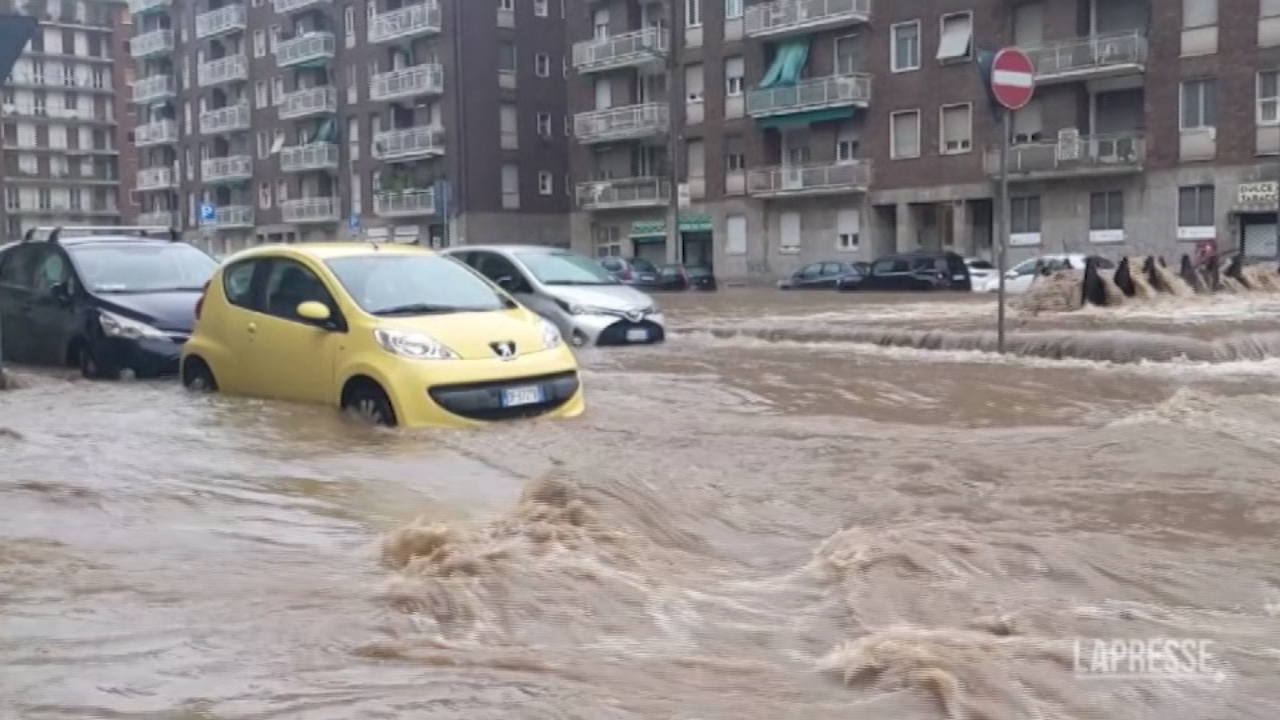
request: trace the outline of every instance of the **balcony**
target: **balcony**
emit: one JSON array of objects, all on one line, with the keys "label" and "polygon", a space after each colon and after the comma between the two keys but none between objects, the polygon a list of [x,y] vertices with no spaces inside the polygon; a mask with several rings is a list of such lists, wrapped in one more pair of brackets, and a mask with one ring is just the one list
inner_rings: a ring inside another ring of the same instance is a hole
[{"label": "balcony", "polygon": [[297,119],[319,114],[331,114],[337,112],[337,91],[331,86],[320,86],[288,93],[281,99],[277,107],[278,117],[282,120]]},{"label": "balcony", "polygon": [[178,139],[178,124],[172,120],[160,120],[136,126],[134,133],[134,144],[138,147],[146,147],[176,143]]},{"label": "balcony", "polygon": [[1145,73],[1148,47],[1146,38],[1140,30],[1127,32],[1076,38],[1048,43],[1039,47],[1025,49],[1034,64],[1036,82],[1041,85],[1091,80]]},{"label": "balcony", "polygon": [[146,227],[171,227],[178,223],[181,216],[173,211],[165,210],[158,210],[139,214],[137,219],[138,225]]},{"label": "balcony", "polygon": [[[1134,132],[1099,135],[1077,135],[1069,131],[1060,132],[1057,140],[1017,144],[1012,146],[1009,157],[1010,177],[1015,180],[1049,180],[1132,174],[1142,172],[1145,161],[1145,139],[1141,133]],[[994,149],[986,153],[985,164],[988,174],[998,176],[1000,171],[998,150]]]},{"label": "balcony", "polygon": [[648,138],[667,132],[669,125],[669,109],[666,104],[651,103],[640,105],[626,106],[576,114],[574,118],[574,133],[579,142],[586,144]]},{"label": "balcony", "polygon": [[133,102],[140,104],[152,104],[173,98],[176,94],[174,80],[171,75],[157,75],[136,80],[133,85]]},{"label": "balcony", "polygon": [[434,1],[412,4],[393,11],[375,14],[369,22],[367,38],[369,43],[376,44],[411,39],[420,36],[440,33],[442,26],[442,18],[440,6]]},{"label": "balcony", "polygon": [[140,59],[172,53],[175,47],[173,31],[166,29],[159,29],[138,34],[130,39],[130,53],[133,58]]},{"label": "balcony", "polygon": [[667,30],[658,28],[648,28],[614,36],[575,43],[572,50],[573,67],[580,73],[600,72],[628,67],[639,67],[654,63],[664,62],[663,56],[668,46]]},{"label": "balcony", "polygon": [[138,16],[153,12],[167,10],[172,4],[172,0],[129,0],[128,5],[129,11],[131,15]]},{"label": "balcony", "polygon": [[303,11],[315,7],[328,7],[332,6],[332,0],[273,0],[273,8],[277,14],[286,15]]},{"label": "balcony", "polygon": [[300,224],[309,223],[328,223],[337,222],[339,215],[339,206],[338,199],[333,197],[311,197],[284,201],[280,203],[281,215],[284,222]]},{"label": "balcony", "polygon": [[212,158],[201,161],[201,179],[207,183],[235,183],[253,179],[253,161],[250,155],[235,155],[226,157]]},{"label": "balcony", "polygon": [[375,101],[389,101],[428,95],[437,95],[443,91],[444,78],[443,66],[436,64],[425,64],[377,74],[373,76],[370,98]]},{"label": "balcony", "polygon": [[852,162],[824,163],[764,168],[750,171],[748,175],[748,193],[757,197],[813,196],[867,191],[871,182],[871,164],[865,160]]},{"label": "balcony", "polygon": [[411,189],[399,192],[384,192],[376,193],[374,197],[374,211],[377,216],[387,218],[436,215],[436,202],[434,189]]},{"label": "balcony", "polygon": [[443,155],[445,151],[445,131],[441,128],[430,126],[422,126],[381,132],[374,135],[373,155],[376,159],[384,161],[402,161]]},{"label": "balcony", "polygon": [[809,33],[870,22],[870,0],[778,0],[765,4],[746,7],[744,30],[747,36],[757,38],[773,38],[795,33]]},{"label": "balcony", "polygon": [[594,181],[579,183],[576,189],[577,204],[581,209],[590,211],[615,209],[652,207],[665,205],[670,197],[670,184],[667,179],[651,177],[635,177]]},{"label": "balcony", "polygon": [[337,169],[339,164],[339,146],[331,143],[314,143],[306,145],[284,148],[280,155],[280,168],[282,172],[303,172],[315,170],[326,170]]},{"label": "balcony", "polygon": [[207,61],[198,65],[196,77],[198,86],[203,87],[210,87],[230,82],[247,81],[249,65],[247,56],[240,54]]},{"label": "balcony", "polygon": [[251,111],[249,105],[245,103],[206,111],[199,116],[199,128],[201,133],[207,135],[213,135],[236,132],[247,130],[251,127]]},{"label": "balcony", "polygon": [[247,26],[247,14],[246,7],[242,4],[235,4],[199,14],[195,18],[195,36],[199,39],[204,39],[232,32],[244,31]]},{"label": "balcony", "polygon": [[139,169],[137,176],[137,190],[142,191],[166,190],[173,189],[177,186],[173,169],[169,167]]},{"label": "balcony", "polygon": [[333,33],[325,32],[315,32],[287,40],[280,41],[275,52],[277,64],[281,68],[331,60],[335,57],[336,47],[336,40]]},{"label": "balcony", "polygon": [[201,227],[220,229],[228,229],[254,227],[254,207],[246,205],[230,205],[223,207],[216,208],[214,221],[200,221]]},{"label": "balcony", "polygon": [[863,74],[847,74],[802,80],[794,85],[752,90],[747,95],[746,107],[748,115],[756,119],[839,108],[860,108],[869,105],[871,92],[871,76]]}]

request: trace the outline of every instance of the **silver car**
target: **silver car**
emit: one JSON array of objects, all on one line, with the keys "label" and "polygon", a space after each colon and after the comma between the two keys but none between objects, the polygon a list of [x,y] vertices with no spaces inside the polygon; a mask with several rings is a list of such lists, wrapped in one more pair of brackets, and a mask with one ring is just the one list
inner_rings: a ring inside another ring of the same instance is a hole
[{"label": "silver car", "polygon": [[465,246],[445,250],[445,254],[467,265],[505,289],[523,304],[556,324],[574,346],[641,344],[663,342],[666,334],[665,320],[652,298],[639,290],[621,283],[592,258],[569,250],[542,246],[503,245],[499,246]]}]

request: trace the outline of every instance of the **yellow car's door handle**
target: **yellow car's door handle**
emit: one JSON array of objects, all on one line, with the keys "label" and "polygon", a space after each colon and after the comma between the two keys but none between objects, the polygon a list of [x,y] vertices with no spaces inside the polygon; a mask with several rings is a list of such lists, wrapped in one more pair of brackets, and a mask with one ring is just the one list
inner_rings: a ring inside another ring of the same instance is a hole
[{"label": "yellow car's door handle", "polygon": [[255,323],[249,323],[247,326],[247,331],[251,334],[256,333],[257,328]]}]

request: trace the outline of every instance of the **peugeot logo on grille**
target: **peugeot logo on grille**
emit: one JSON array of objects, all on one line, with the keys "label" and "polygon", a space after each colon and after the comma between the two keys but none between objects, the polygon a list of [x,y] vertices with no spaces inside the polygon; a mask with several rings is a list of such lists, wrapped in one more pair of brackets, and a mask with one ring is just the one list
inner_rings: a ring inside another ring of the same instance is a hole
[{"label": "peugeot logo on grille", "polygon": [[502,360],[509,360],[515,357],[516,353],[516,347],[514,342],[510,341],[490,342],[490,346],[495,355]]}]

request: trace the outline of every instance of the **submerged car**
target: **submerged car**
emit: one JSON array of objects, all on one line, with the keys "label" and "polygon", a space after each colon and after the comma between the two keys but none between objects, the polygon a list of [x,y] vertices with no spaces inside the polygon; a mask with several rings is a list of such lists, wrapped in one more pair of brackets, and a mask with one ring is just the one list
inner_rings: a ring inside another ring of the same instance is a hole
[{"label": "submerged car", "polygon": [[191,332],[202,288],[218,266],[212,257],[177,238],[176,233],[163,228],[95,227],[69,227],[31,229],[22,242],[5,247],[0,254],[0,348],[8,361],[41,365],[78,367],[84,377],[92,379],[118,379],[126,370],[141,378],[177,374],[181,346]]},{"label": "submerged car", "polygon": [[666,334],[665,319],[650,296],[617,280],[594,259],[569,250],[543,246],[504,245],[500,246],[467,246],[446,250],[446,254],[465,264],[504,289],[528,307],[554,323],[575,346],[645,344],[663,342]]},{"label": "submerged car", "polygon": [[599,259],[602,267],[621,282],[632,285],[647,286],[657,283],[659,279],[659,269],[655,264],[644,258],[624,258],[611,256]]},{"label": "submerged car", "polygon": [[[1027,292],[1038,277],[1062,270],[1078,270],[1083,271],[1089,258],[1096,257],[1098,269],[1113,270],[1117,265],[1109,259],[1077,253],[1042,255],[1030,258],[1015,265],[1005,273],[1005,292],[1011,294],[1021,294]],[[981,289],[986,292],[998,292],[1000,283],[998,273],[982,284]]]},{"label": "submerged car", "polygon": [[856,284],[842,283],[836,286],[838,290],[894,291],[936,291],[941,290],[972,291],[973,287],[968,267],[960,255],[950,252],[936,252],[922,251],[890,255],[876,260]]},{"label": "submerged car", "polygon": [[860,282],[865,273],[862,263],[841,261],[823,261],[809,264],[797,270],[788,277],[777,282],[778,289],[789,290],[830,289],[837,288],[844,284],[855,285]]},{"label": "submerged car", "polygon": [[585,411],[576,358],[556,326],[521,306],[498,287],[432,250],[416,246],[357,243],[315,243],[256,247],[231,256],[211,279],[199,303],[194,333],[183,349],[182,381],[190,389],[325,404],[351,410],[377,424],[390,426],[467,424],[532,416],[574,417]]}]

